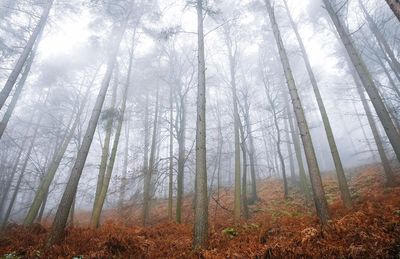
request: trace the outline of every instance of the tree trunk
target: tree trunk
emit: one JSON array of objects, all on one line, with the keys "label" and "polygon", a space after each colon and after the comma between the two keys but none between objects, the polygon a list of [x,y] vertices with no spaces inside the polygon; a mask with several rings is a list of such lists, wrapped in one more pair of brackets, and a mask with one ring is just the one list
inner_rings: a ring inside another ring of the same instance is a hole
[{"label": "tree trunk", "polygon": [[198,80],[197,103],[196,139],[196,192],[194,226],[193,246],[195,250],[203,248],[207,246],[208,238],[208,216],[207,181],[206,149],[206,92],[205,61],[204,40],[203,17],[203,0],[197,0],[197,5],[198,37]]},{"label": "tree trunk", "polygon": [[119,50],[119,47],[128,22],[128,17],[124,20],[124,24],[119,27],[115,27],[112,34],[114,38],[108,62],[106,74],[105,75],[90,119],[84,137],[82,144],[78,151],[77,158],[74,165],[64,193],[56,213],[54,220],[46,245],[48,247],[62,240],[64,229],[66,225],[70,209],[77,191],[78,184],[81,176],[97,125],[111,78],[114,68]]},{"label": "tree trunk", "polygon": [[241,138],[241,148],[242,152],[243,162],[242,169],[243,167],[242,184],[241,186],[242,190],[242,198],[242,204],[243,216],[246,221],[249,217],[249,213],[247,195],[247,150],[246,139],[244,131],[244,128],[241,122],[239,121],[240,134]]},{"label": "tree trunk", "polygon": [[329,0],[323,0],[326,8],[334,24],[342,42],[348,54],[351,61],[354,66],[365,89],[368,94],[373,105],[380,120],[392,146],[396,155],[398,161],[400,161],[400,136],[380,96],[375,84],[369,71],[367,67],[354,45],[346,29],[343,25],[332,6]]},{"label": "tree trunk", "polygon": [[399,0],[386,0],[387,3],[399,21],[400,23],[400,4]]},{"label": "tree trunk", "polygon": [[100,224],[100,218],[101,212],[103,208],[107,193],[109,185],[110,185],[111,177],[114,166],[115,160],[117,153],[119,141],[120,135],[121,137],[122,126],[124,119],[126,107],[126,101],[128,97],[129,88],[131,79],[132,68],[133,58],[133,51],[130,54],[129,62],[128,73],[122,97],[122,105],[118,115],[117,125],[117,129],[115,133],[114,142],[111,151],[110,160],[107,164],[107,168],[103,184],[102,183],[101,188],[97,202],[94,207],[91,222],[91,228],[98,228]]},{"label": "tree trunk", "polygon": [[347,59],[358,93],[361,99],[362,104],[364,108],[366,116],[368,120],[374,139],[375,143],[377,147],[379,156],[381,160],[384,171],[386,178],[386,186],[395,186],[396,183],[393,171],[391,168],[390,163],[386,155],[382,141],[375,121],[370,108],[363,89],[362,83],[359,78],[355,70],[350,61]]},{"label": "tree trunk", "polygon": [[[50,165],[46,171],[45,175],[41,182],[26,216],[23,223],[24,226],[30,226],[33,224],[41,205],[47,197],[48,191],[62,160],[67,149],[71,141],[74,136],[79,123],[80,117],[86,105],[86,103],[90,93],[90,87],[88,87],[81,104],[75,116],[75,119],[70,129],[66,133],[61,146],[59,150],[55,152],[54,156]],[[94,76],[91,85],[94,83],[96,76]]]},{"label": "tree trunk", "polygon": [[[12,182],[18,170],[18,166],[20,162],[23,152],[23,148],[25,145],[28,138],[25,138],[21,146],[16,159],[14,163],[12,168],[11,173],[5,184],[5,188],[2,193],[4,193],[3,194],[0,201],[0,221],[3,217],[3,214],[7,199],[7,197],[9,193]],[[29,132],[30,131],[26,132],[29,133]]]},{"label": "tree trunk", "polygon": [[[291,177],[291,180],[294,184],[296,181],[296,177],[294,165],[294,161],[293,157],[292,146],[291,142],[290,137],[288,122],[289,118],[284,120],[284,126],[285,136],[286,146],[288,154],[289,161],[289,165]],[[287,110],[288,108],[288,107],[286,107],[285,109],[287,116],[288,114]],[[285,94],[282,98],[286,98]]]},{"label": "tree trunk", "polygon": [[350,193],[345,175],[344,169],[341,160],[336,143],[331,125],[328,116],[319,88],[318,84],[311,66],[307,52],[302,39],[299,33],[296,25],[292,17],[289,9],[286,0],[284,2],[289,18],[292,27],[295,33],[306,67],[317,102],[318,106],[325,130],[326,135],[329,145],[333,161],[335,166],[336,172],[338,179],[339,187],[342,201],[346,208],[351,208],[353,207]]},{"label": "tree trunk", "polygon": [[[110,145],[113,126],[116,119],[115,117],[116,109],[116,103],[118,86],[119,82],[118,75],[119,71],[118,70],[118,64],[117,62],[114,71],[114,86],[113,84],[110,106],[106,115],[107,119],[105,129],[105,136],[102,151],[101,159],[98,176],[95,195],[95,201],[94,199],[92,214],[95,210],[95,208],[98,203],[98,199],[102,188],[104,183],[105,174],[107,169],[107,163],[109,158],[110,150]],[[91,218],[93,219],[93,213]]]},{"label": "tree trunk", "polygon": [[240,143],[240,128],[239,130],[240,118],[238,108],[237,88],[236,83],[236,55],[235,50],[232,50],[233,46],[232,41],[230,37],[230,29],[229,25],[225,25],[225,40],[228,51],[229,64],[230,72],[230,80],[232,95],[234,125],[234,129],[235,163],[235,174],[234,209],[234,216],[235,220],[239,220],[241,216],[241,179],[240,164],[241,160]]},{"label": "tree trunk", "polygon": [[168,191],[168,216],[169,220],[172,220],[173,216],[173,169],[174,171],[173,164],[173,157],[174,153],[173,144],[173,107],[174,109],[173,102],[173,89],[171,85],[170,88],[170,94],[169,98],[170,104],[170,114],[169,118],[170,122],[169,133],[169,173],[168,178],[169,176]]},{"label": "tree trunk", "polygon": [[265,0],[273,30],[275,39],[277,44],[289,90],[298,124],[303,143],[308,165],[310,177],[311,180],[317,214],[323,225],[327,225],[329,217],[328,208],[319,168],[313,144],[303,108],[297,89],[292,72],[289,61],[278,26],[276,22],[274,12],[270,2],[270,0]]},{"label": "tree trunk", "polygon": [[24,70],[19,81],[15,91],[10,103],[8,106],[6,111],[0,123],[0,139],[1,139],[4,133],[10,119],[18,101],[24,87],[26,80],[28,76],[35,57],[38,45],[40,41],[42,34],[41,32],[38,37],[37,42],[31,52],[28,59],[27,59]]},{"label": "tree trunk", "polygon": [[147,226],[149,223],[150,210],[150,206],[152,195],[152,177],[155,170],[155,158],[156,154],[157,134],[157,130],[159,111],[159,90],[157,87],[156,101],[155,108],[155,112],[153,124],[152,140],[151,144],[149,162],[149,166],[147,172],[145,172],[144,184],[143,203],[143,207],[142,222],[143,226]]},{"label": "tree trunk", "polygon": [[124,88],[122,98],[123,98],[121,108],[118,114],[117,127],[112,148],[111,153],[107,167],[105,176],[104,181],[101,188],[97,202],[94,207],[91,222],[91,227],[94,229],[99,227],[100,221],[101,212],[103,208],[104,204],[111,178],[117,152],[125,114],[127,99],[129,93],[129,89],[131,82],[131,77],[133,62],[133,50],[131,50],[129,60],[126,83]]},{"label": "tree trunk", "polygon": [[27,60],[36,42],[44,28],[47,22],[48,16],[54,1],[55,0],[49,0],[44,8],[43,12],[38,23],[35,28],[27,43],[6,82],[3,88],[0,93],[0,110],[2,109],[14,86],[23,68],[23,67]]},{"label": "tree trunk", "polygon": [[29,147],[26,154],[24,162],[21,169],[19,177],[12,196],[7,210],[5,215],[0,229],[4,230],[7,225],[13,207],[18,194],[23,177],[26,171],[26,168],[30,159],[31,154],[33,149],[35,145],[35,142],[41,122],[41,121],[43,117],[41,115],[35,127],[30,146]]},{"label": "tree trunk", "polygon": [[183,199],[184,189],[184,175],[186,155],[186,151],[185,147],[186,143],[186,100],[185,96],[181,96],[180,107],[179,114],[180,112],[179,125],[179,133],[177,130],[178,142],[178,165],[177,186],[177,190],[176,213],[176,222],[181,224],[182,210]]},{"label": "tree trunk", "polygon": [[366,9],[362,1],[363,0],[358,0],[359,4],[362,10],[367,22],[370,29],[378,43],[380,43],[388,56],[390,60],[389,61],[394,73],[398,76],[400,76],[400,64],[395,55],[392,49],[387,41],[384,36],[379,29],[377,25]]},{"label": "tree trunk", "polygon": [[253,134],[251,125],[250,112],[250,108],[246,95],[245,100],[245,110],[246,116],[245,116],[247,132],[249,140],[249,159],[250,163],[251,185],[251,194],[249,199],[248,204],[253,204],[258,200],[256,182],[257,182],[255,166],[256,162],[255,155],[255,150]]},{"label": "tree trunk", "polygon": [[296,127],[294,122],[295,118],[293,118],[289,104],[287,96],[286,96],[285,100],[285,104],[287,108],[286,110],[289,123],[289,127],[291,132],[292,140],[294,145],[295,153],[299,171],[300,186],[303,192],[305,198],[307,202],[311,201],[312,200],[310,191],[307,177],[305,171],[302,155],[301,146],[299,135],[297,130],[298,128]]}]

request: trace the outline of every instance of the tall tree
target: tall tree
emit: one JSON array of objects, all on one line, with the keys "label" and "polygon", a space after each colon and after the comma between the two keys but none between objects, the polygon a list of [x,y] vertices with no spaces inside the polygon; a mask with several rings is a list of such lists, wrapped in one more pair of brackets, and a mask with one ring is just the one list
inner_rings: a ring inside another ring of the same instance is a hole
[{"label": "tall tree", "polygon": [[95,196],[92,213],[92,221],[94,216],[93,215],[95,208],[98,204],[98,199],[103,185],[106,172],[107,168],[107,164],[110,156],[110,147],[112,131],[116,115],[116,103],[117,95],[119,80],[119,75],[118,64],[117,62],[114,71],[114,84],[112,90],[111,100],[109,108],[104,112],[106,122],[105,129],[105,133],[99,170],[96,188]]},{"label": "tall tree", "polygon": [[[55,152],[49,167],[48,167],[36,193],[32,203],[24,220],[23,224],[26,226],[32,226],[41,206],[47,197],[48,191],[63,158],[71,141],[74,136],[80,120],[80,116],[84,109],[90,92],[90,87],[88,87],[81,103],[76,113],[74,121],[71,127],[66,132],[61,145],[57,151]],[[91,85],[92,85],[96,77],[96,76],[92,79]]]},{"label": "tall tree", "polygon": [[230,82],[232,94],[233,113],[234,123],[234,129],[235,163],[235,167],[234,171],[235,173],[234,208],[234,216],[236,220],[240,219],[241,213],[241,168],[240,135],[240,119],[238,107],[237,88],[236,81],[237,53],[237,43],[233,42],[231,34],[231,29],[230,24],[225,24],[224,29],[224,33],[226,46],[228,51],[229,66],[230,76]]},{"label": "tall tree", "polygon": [[344,169],[342,163],[335,139],[333,132],[323,100],[320,92],[318,84],[309,59],[308,54],[304,45],[303,41],[297,28],[297,26],[293,19],[288,6],[286,0],[284,0],[284,4],[293,30],[294,30],[297,40],[299,44],[303,59],[305,63],[307,72],[310,79],[317,102],[320,114],[321,115],[332,157],[335,166],[336,172],[338,179],[339,187],[343,204],[348,208],[352,208],[352,202],[350,193],[345,175]]},{"label": "tall tree", "polygon": [[316,208],[317,214],[323,225],[327,225],[329,217],[328,208],[319,168],[314,148],[305,114],[297,89],[287,54],[275,17],[274,11],[272,6],[270,0],[265,0],[271,24],[281,60],[289,91],[292,101],[294,112],[296,116],[298,125],[302,139],[310,176],[314,197],[314,201]]},{"label": "tall tree", "polygon": [[64,229],[67,223],[68,217],[77,189],[78,185],[86,160],[93,138],[94,133],[96,129],[103,105],[117,58],[121,41],[127,26],[129,15],[130,17],[130,11],[128,11],[128,15],[124,19],[121,25],[117,25],[113,28],[111,46],[111,51],[108,59],[107,70],[104,76],[99,93],[86,130],[83,141],[79,149],[77,157],[65,190],[55,216],[49,236],[46,245],[48,247],[62,240]]},{"label": "tall tree", "polygon": [[148,225],[149,221],[151,200],[152,196],[153,176],[155,172],[156,168],[155,162],[156,154],[158,130],[159,108],[159,86],[157,86],[156,100],[153,124],[152,141],[151,140],[149,163],[148,170],[144,172],[144,180],[143,199],[143,203],[142,222],[143,226]]},{"label": "tall tree", "polygon": [[359,4],[362,10],[369,27],[374,36],[377,41],[383,48],[389,58],[389,62],[388,62],[390,66],[393,70],[399,80],[400,80],[400,63],[397,58],[392,48],[389,44],[376,23],[367,10],[362,0],[358,0]]},{"label": "tall tree", "polygon": [[45,6],[42,14],[39,21],[34,30],[16,63],[3,88],[0,93],[0,110],[2,109],[14,86],[33,48],[45,26],[52,6],[54,1],[55,0],[48,0]]},{"label": "tall tree", "polygon": [[205,63],[204,36],[203,19],[203,0],[197,0],[196,10],[197,8],[197,22],[198,28],[197,32],[198,42],[198,76],[197,99],[197,110],[196,133],[196,183],[195,190],[196,194],[195,201],[195,211],[194,230],[193,245],[194,249],[199,249],[205,247],[208,241],[208,207],[207,184],[206,146],[206,79],[205,74],[206,70]]},{"label": "tall tree", "polygon": [[[121,133],[125,115],[127,99],[129,92],[129,88],[131,84],[131,77],[134,55],[133,47],[130,52],[129,58],[129,62],[126,81],[123,89],[122,96],[122,102],[121,107],[117,115],[117,122],[116,131],[113,144],[110,155],[105,174],[105,177],[100,190],[98,198],[93,210],[91,222],[91,228],[97,228],[100,223],[100,217],[108,190],[114,166],[118,148]],[[135,40],[135,37],[132,38]]]},{"label": "tall tree", "polygon": [[366,65],[362,59],[358,51],[354,45],[346,27],[343,24],[334,8],[329,0],[323,0],[327,11],[333,23],[346,50],[351,61],[354,66],[365,89],[373,105],[380,120],[392,146],[396,155],[398,161],[400,161],[400,136],[392,120],[378,91],[370,73]]},{"label": "tall tree", "polygon": [[171,85],[170,89],[169,98],[170,105],[169,110],[170,108],[169,115],[169,124],[170,122],[169,129],[169,170],[168,195],[168,217],[171,221],[173,216],[172,210],[173,212],[173,177],[174,165],[173,161],[174,149],[174,143],[173,138],[174,140],[173,131],[173,111],[174,107],[173,92],[173,88]]}]

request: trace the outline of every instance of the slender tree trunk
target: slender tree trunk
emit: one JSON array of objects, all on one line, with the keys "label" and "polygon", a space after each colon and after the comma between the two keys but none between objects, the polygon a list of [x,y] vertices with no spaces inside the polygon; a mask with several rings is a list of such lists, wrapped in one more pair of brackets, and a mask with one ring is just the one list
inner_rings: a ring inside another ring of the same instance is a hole
[{"label": "slender tree trunk", "polygon": [[[101,160],[99,170],[97,183],[95,195],[95,200],[94,200],[92,213],[94,213],[96,205],[98,204],[98,199],[102,188],[104,183],[105,174],[107,169],[107,163],[109,158],[110,150],[110,146],[112,131],[115,119],[117,93],[119,81],[118,76],[119,71],[118,70],[118,64],[117,62],[114,71],[114,84],[113,86],[111,100],[107,115],[107,119],[105,129],[106,130],[105,135],[102,151]],[[93,220],[93,214],[92,217]]]},{"label": "slender tree trunk", "polygon": [[169,119],[170,117],[169,138],[169,172],[168,199],[168,216],[169,220],[172,220],[173,216],[173,169],[174,171],[173,164],[173,157],[174,153],[173,144],[173,107],[174,109],[173,102],[173,89],[171,85],[170,90],[170,94],[169,98],[170,104],[170,114]]},{"label": "slender tree trunk", "polygon": [[42,34],[41,32],[38,37],[37,42],[31,52],[28,59],[27,59],[24,70],[18,83],[16,89],[9,105],[8,106],[6,111],[0,123],[0,139],[1,139],[4,133],[9,121],[16,106],[23,89],[27,78],[29,74],[32,65],[36,54],[37,48],[41,38]]},{"label": "slender tree trunk", "polygon": [[14,86],[23,68],[23,67],[32,51],[33,48],[36,42],[44,28],[47,22],[48,16],[54,1],[55,0],[49,0],[44,8],[44,9],[39,21],[34,30],[13,69],[0,93],[0,110],[2,109]]},{"label": "slender tree trunk", "polygon": [[181,223],[182,211],[183,200],[184,188],[184,175],[186,155],[186,147],[185,149],[186,141],[186,101],[185,96],[181,96],[180,109],[179,114],[180,112],[179,125],[179,132],[177,132],[178,138],[178,165],[177,186],[177,190],[176,213],[176,219],[177,223]]},{"label": "slender tree trunk", "polygon": [[243,216],[246,221],[249,217],[249,213],[247,195],[247,148],[246,139],[244,131],[244,128],[241,122],[239,120],[239,125],[241,140],[241,148],[242,152],[243,162],[242,169],[243,167],[242,183],[242,187],[241,185],[242,191],[242,204]]},{"label": "slender tree trunk", "polygon": [[387,41],[384,36],[379,29],[377,25],[366,9],[362,1],[363,0],[358,0],[359,4],[362,10],[368,24],[368,25],[376,40],[382,45],[384,50],[388,56],[390,60],[391,66],[392,67],[395,74],[400,75],[400,64],[395,55],[392,49]]},{"label": "slender tree trunk", "polygon": [[145,172],[144,184],[143,203],[143,207],[142,222],[143,226],[147,226],[149,224],[150,210],[150,206],[152,194],[152,177],[154,173],[155,169],[155,157],[156,153],[157,135],[157,130],[159,111],[159,90],[157,87],[156,101],[155,108],[155,112],[153,124],[152,140],[151,144],[149,162],[149,166],[147,172]]},{"label": "slender tree trunk", "polygon": [[119,209],[123,209],[127,185],[128,165],[129,155],[129,151],[130,127],[130,121],[129,110],[126,115],[125,138],[125,142],[124,159],[122,176],[120,189],[121,189],[119,200]]},{"label": "slender tree trunk", "polygon": [[[288,154],[290,171],[291,175],[291,180],[292,182],[296,182],[296,176],[295,172],[293,155],[291,142],[290,137],[288,122],[289,118],[284,120],[284,128],[285,132],[286,146]],[[285,108],[286,114],[288,114],[287,111],[288,107]],[[286,98],[286,96],[283,96],[283,98]]]},{"label": "slender tree trunk", "polygon": [[[5,184],[5,189],[3,190],[3,194],[0,201],[0,219],[2,219],[3,214],[6,203],[7,197],[9,193],[12,182],[18,170],[18,166],[20,162],[23,152],[23,148],[26,144],[26,142],[28,139],[29,138],[25,138],[18,153],[17,157],[13,165],[10,175]],[[27,133],[28,135],[29,131],[29,129]]]},{"label": "slender tree trunk", "polygon": [[43,216],[47,202],[48,197],[48,193],[46,193],[46,194],[41,205],[39,213],[37,219],[36,217],[36,222],[40,224],[42,221]]},{"label": "slender tree trunk", "polygon": [[323,0],[326,8],[334,24],[342,42],[348,54],[350,59],[354,66],[365,89],[373,105],[380,120],[392,146],[396,155],[398,161],[400,161],[400,136],[385,106],[368,69],[354,45],[346,29],[343,25],[332,6],[329,0]]},{"label": "slender tree trunk", "polygon": [[208,240],[208,216],[207,181],[206,149],[206,92],[205,61],[204,40],[203,17],[203,0],[197,0],[197,5],[198,35],[198,80],[197,103],[196,141],[196,192],[194,226],[193,246],[195,250],[200,249],[207,246]]},{"label": "slender tree trunk", "polygon": [[287,108],[288,107],[286,110],[290,128],[292,139],[294,145],[295,153],[299,171],[300,186],[303,192],[305,198],[307,202],[312,200],[310,191],[307,178],[305,171],[302,155],[300,140],[298,132],[294,122],[294,119],[292,115],[291,110],[289,106],[288,98],[286,96],[285,100],[285,104]]},{"label": "slender tree trunk", "polygon": [[250,163],[251,185],[251,193],[250,198],[248,202],[248,204],[253,204],[258,200],[257,193],[256,180],[257,182],[256,175],[255,165],[256,163],[255,154],[255,150],[253,134],[251,124],[250,113],[250,109],[247,98],[246,96],[245,101],[245,109],[246,117],[245,115],[247,132],[249,140],[249,159]]},{"label": "slender tree trunk", "polygon": [[277,113],[275,105],[276,105],[272,99],[267,85],[265,83],[265,87],[267,98],[269,102],[272,112],[273,121],[276,132],[276,138],[277,136],[276,143],[276,148],[279,160],[281,167],[282,174],[284,186],[284,198],[287,199],[288,197],[288,186],[286,172],[286,168],[284,159],[281,148],[281,131],[279,126],[279,122],[277,117]]},{"label": "slender tree trunk", "polygon": [[62,240],[64,229],[67,223],[68,215],[72,205],[74,198],[76,194],[78,185],[94,135],[98,122],[105,98],[117,58],[121,41],[126,28],[130,11],[128,16],[120,27],[116,27],[113,33],[114,38],[108,62],[106,74],[105,75],[94,107],[92,113],[87,129],[85,133],[81,147],[79,149],[78,154],[65,190],[55,216],[54,220],[46,245],[47,248],[56,243]]},{"label": "slender tree trunk", "polygon": [[118,114],[117,127],[116,131],[109,161],[107,164],[106,172],[103,184],[102,184],[101,188],[97,202],[94,207],[91,222],[91,228],[99,228],[101,212],[103,208],[111,178],[117,152],[125,114],[127,99],[129,93],[129,89],[131,82],[131,77],[133,62],[133,50],[131,50],[130,55],[126,82],[123,91],[122,99],[123,97],[121,108]]},{"label": "slender tree trunk", "polygon": [[236,80],[236,53],[232,50],[233,46],[230,36],[230,28],[228,24],[225,28],[225,39],[228,51],[229,64],[230,70],[230,80],[232,95],[234,125],[234,129],[235,163],[235,180],[234,203],[234,216],[236,220],[239,220],[241,216],[241,179],[240,164],[241,160],[240,143],[240,128],[239,130],[240,118],[238,108],[238,104]]},{"label": "slender tree trunk", "polygon": [[396,184],[394,174],[390,166],[390,163],[386,155],[380,135],[376,124],[370,108],[363,89],[362,83],[359,78],[354,68],[348,59],[349,64],[356,87],[366,114],[374,139],[382,164],[386,178],[386,186],[395,186]]},{"label": "slender tree trunk", "polygon": [[5,215],[0,229],[4,230],[7,225],[13,207],[19,191],[22,180],[26,171],[27,166],[30,159],[31,154],[35,145],[35,141],[38,133],[42,118],[43,117],[39,117],[39,119],[35,127],[30,146],[29,147],[26,154],[24,162],[21,169],[20,174],[15,187],[13,194],[9,203],[9,205]]},{"label": "slender tree trunk", "polygon": [[386,0],[387,3],[399,21],[400,23],[400,4],[399,0]]},{"label": "slender tree trunk", "polygon": [[[63,158],[71,141],[74,136],[79,123],[80,117],[86,105],[87,100],[89,96],[90,91],[90,87],[88,87],[81,104],[75,116],[75,119],[70,129],[66,133],[61,146],[59,150],[55,152],[54,156],[50,165],[46,171],[45,175],[41,182],[26,216],[23,223],[24,226],[30,226],[33,224],[41,205],[47,197],[48,191]],[[95,75],[90,85],[92,85],[96,77]]]},{"label": "slender tree trunk", "polygon": [[338,150],[334,136],[333,132],[323,100],[321,95],[317,81],[311,66],[307,52],[302,39],[299,33],[296,25],[292,17],[289,9],[286,0],[284,2],[289,18],[292,27],[295,33],[306,67],[317,102],[318,106],[325,130],[331,153],[334,163],[338,180],[341,197],[343,203],[348,209],[353,207],[350,193],[345,175],[344,170]]},{"label": "slender tree trunk", "polygon": [[308,165],[310,177],[311,180],[317,214],[323,225],[327,225],[329,217],[328,208],[319,168],[313,144],[301,101],[299,96],[290,65],[289,61],[278,26],[276,22],[274,12],[270,2],[270,0],[265,0],[270,19],[274,33],[274,36],[277,44],[283,67],[294,109],[303,143]]}]

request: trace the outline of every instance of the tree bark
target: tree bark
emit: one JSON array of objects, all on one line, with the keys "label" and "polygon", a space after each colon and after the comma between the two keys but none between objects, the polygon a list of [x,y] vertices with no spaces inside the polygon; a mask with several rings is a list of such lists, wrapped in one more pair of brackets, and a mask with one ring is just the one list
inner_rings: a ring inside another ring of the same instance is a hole
[{"label": "tree bark", "polygon": [[153,124],[152,140],[150,149],[149,166],[147,172],[145,172],[144,184],[143,201],[143,205],[142,222],[143,226],[147,226],[149,224],[150,210],[150,206],[152,195],[152,177],[154,173],[155,169],[156,143],[157,145],[157,129],[159,113],[159,88],[157,88],[156,101],[155,108],[155,112]]},{"label": "tree bark", "polygon": [[387,3],[399,21],[400,23],[400,4],[399,0],[386,0]]},{"label": "tree bark", "polygon": [[317,81],[313,71],[311,65],[307,52],[302,39],[299,33],[296,25],[292,17],[289,9],[286,0],[284,0],[285,7],[292,27],[295,33],[306,67],[317,102],[318,106],[325,130],[326,135],[335,167],[338,180],[341,197],[342,201],[346,208],[351,208],[353,207],[350,193],[345,175],[344,169],[341,160],[334,136],[333,132],[323,100],[321,95]]},{"label": "tree bark", "polygon": [[65,190],[55,216],[49,236],[46,245],[47,248],[56,243],[62,240],[64,229],[67,223],[68,215],[72,205],[86,160],[98,122],[105,98],[109,85],[116,61],[123,35],[126,29],[129,15],[130,13],[121,26],[114,28],[113,33],[114,38],[112,42],[111,51],[108,61],[107,70],[102,82],[101,87],[86,130],[83,141],[79,149],[78,154]]},{"label": "tree bark", "polygon": [[170,104],[170,111],[169,118],[170,122],[169,133],[169,171],[168,178],[169,176],[168,191],[168,216],[169,220],[172,220],[173,216],[173,169],[174,171],[173,162],[174,149],[173,144],[174,144],[173,137],[173,107],[174,109],[173,100],[173,88],[174,87],[170,86],[170,94],[169,98]]},{"label": "tree bark", "polygon": [[118,70],[118,64],[117,62],[114,71],[114,86],[113,84],[110,106],[108,110],[107,119],[105,129],[105,136],[103,145],[101,158],[99,170],[97,183],[96,187],[95,198],[93,205],[92,216],[93,221],[93,215],[95,208],[98,203],[98,199],[102,188],[104,183],[104,180],[107,168],[107,163],[110,156],[110,147],[112,131],[115,119],[116,105],[117,93],[119,81],[118,76],[119,71]]},{"label": "tree bark", "polygon": [[308,125],[300,98],[297,89],[292,72],[289,61],[278,26],[276,22],[274,12],[270,2],[270,0],[265,0],[270,19],[278,49],[285,75],[294,110],[298,124],[304,147],[304,149],[307,160],[312,187],[314,196],[314,200],[318,217],[319,217],[323,225],[327,225],[329,218],[328,208],[319,168],[316,156]]},{"label": "tree bark", "polygon": [[40,41],[42,35],[42,31],[38,37],[37,42],[31,52],[26,62],[25,67],[17,86],[13,96],[9,105],[8,106],[6,111],[0,123],[0,139],[1,139],[4,133],[9,121],[16,106],[23,89],[25,85],[26,79],[27,79],[37,51],[38,44]]},{"label": "tree bark", "polygon": [[238,108],[238,104],[236,80],[236,55],[235,50],[232,50],[233,46],[232,40],[230,34],[230,29],[229,25],[225,25],[225,38],[226,46],[228,50],[229,65],[230,71],[230,80],[232,95],[233,110],[234,126],[234,140],[235,152],[234,150],[235,158],[235,170],[234,168],[235,176],[234,199],[234,216],[235,220],[239,220],[241,216],[241,170],[240,166],[241,161],[240,140],[240,133],[239,124],[241,123]]},{"label": "tree bark", "polygon": [[205,63],[204,38],[203,19],[203,0],[197,0],[196,10],[197,8],[198,33],[198,72],[197,107],[196,136],[196,192],[195,207],[194,228],[193,247],[195,250],[203,248],[207,246],[208,238],[208,207],[207,184],[206,146],[206,79],[205,74],[206,70]]},{"label": "tree bark", "polygon": [[176,222],[181,224],[182,210],[183,201],[184,187],[184,175],[186,155],[186,151],[185,147],[186,143],[186,98],[184,94],[180,98],[180,107],[179,111],[180,115],[179,122],[179,131],[177,131],[178,141],[178,164],[177,187],[177,191],[176,212]]},{"label": "tree bark", "polygon": [[380,43],[388,56],[390,60],[389,64],[390,64],[393,71],[398,77],[399,79],[400,73],[400,64],[395,55],[392,49],[387,41],[384,36],[379,29],[377,25],[371,16],[366,9],[362,1],[363,0],[359,0],[359,4],[362,10],[367,22],[370,29],[378,43]]},{"label": "tree bark", "polygon": [[31,154],[33,149],[35,145],[35,141],[38,133],[42,118],[44,117],[40,116],[38,121],[34,129],[34,132],[32,138],[31,143],[27,151],[24,162],[21,169],[20,174],[15,187],[13,194],[9,203],[9,205],[5,215],[0,229],[4,230],[7,225],[9,217],[10,217],[11,213],[13,207],[18,194],[23,177],[26,171],[26,168],[30,159]]},{"label": "tree bark", "polygon": [[117,153],[119,142],[120,137],[126,109],[127,97],[129,93],[129,89],[131,82],[131,77],[133,61],[133,51],[131,51],[130,56],[128,68],[127,77],[122,97],[123,99],[121,108],[118,114],[117,127],[112,148],[109,160],[107,164],[106,172],[103,184],[102,184],[101,188],[97,202],[94,207],[91,222],[91,227],[94,229],[99,227],[100,223],[100,218],[108,190],[113,170]]},{"label": "tree bark", "polygon": [[[62,160],[67,149],[71,141],[75,134],[76,128],[78,127],[80,116],[84,109],[90,92],[90,87],[88,87],[83,100],[75,116],[75,119],[72,126],[66,133],[61,146],[59,150],[55,153],[51,163],[47,170],[43,179],[41,182],[26,216],[23,223],[24,226],[30,226],[33,224],[41,205],[47,197],[48,191]],[[96,77],[95,75],[90,85],[92,85]]]},{"label": "tree bark", "polygon": [[398,161],[400,161],[400,136],[385,106],[368,69],[354,45],[346,29],[343,25],[332,6],[329,0],[323,0],[326,8],[334,24],[342,42],[346,50],[351,61],[354,66],[365,89],[373,105],[380,120],[392,146],[396,155]]},{"label": "tree bark", "polygon": [[35,28],[26,45],[16,63],[3,88],[0,93],[0,110],[2,109],[14,86],[23,68],[23,67],[27,60],[36,42],[44,28],[47,22],[48,17],[53,4],[54,0],[49,0],[44,8],[43,12],[38,23]]}]

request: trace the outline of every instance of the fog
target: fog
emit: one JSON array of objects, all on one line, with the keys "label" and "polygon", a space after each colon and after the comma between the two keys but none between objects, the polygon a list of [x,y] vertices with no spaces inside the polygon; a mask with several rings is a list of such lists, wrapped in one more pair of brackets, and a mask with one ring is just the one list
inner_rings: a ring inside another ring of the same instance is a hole
[{"label": "fog", "polygon": [[[0,151],[0,217],[3,227],[9,222],[30,224],[26,216],[33,212],[33,220],[50,222],[62,214],[62,207],[66,207],[67,214],[88,213],[93,226],[95,206],[101,212],[135,205],[147,222],[152,202],[171,199],[179,205],[179,200],[195,193],[198,146],[196,142],[196,128],[203,117],[198,112],[199,60],[197,1],[173,0],[98,0],[94,1],[76,0],[2,0],[0,6],[0,84],[4,86],[2,91]],[[211,195],[220,189],[237,186],[244,174],[249,200],[259,182],[281,179],[293,183],[309,182],[315,165],[310,157],[313,153],[307,150],[307,135],[310,134],[319,172],[322,176],[339,170],[331,155],[337,151],[347,180],[351,179],[357,167],[385,162],[389,168],[398,165],[399,122],[400,52],[398,20],[384,0],[347,1],[329,0],[358,55],[352,56],[346,50],[343,39],[321,0],[287,1],[290,13],[300,36],[325,108],[336,148],[330,146],[308,67],[283,1],[235,0],[203,1],[205,55],[206,123],[206,151],[207,195]],[[290,67],[286,71],[282,54],[265,2],[272,2],[274,16]],[[302,105],[297,104],[290,85],[290,71]],[[67,196],[68,187],[74,195],[72,206]],[[360,58],[365,65],[354,65],[355,56]],[[305,122],[299,116],[301,109],[305,112]],[[311,178],[315,201],[317,191]],[[375,111],[383,106],[385,114]],[[378,134],[373,135],[372,122]],[[372,101],[371,92],[378,93]],[[369,118],[363,98],[370,111]],[[37,208],[31,212],[35,199]],[[78,187],[74,188],[74,176]]]}]

